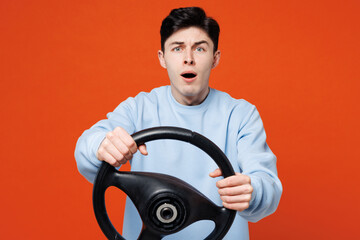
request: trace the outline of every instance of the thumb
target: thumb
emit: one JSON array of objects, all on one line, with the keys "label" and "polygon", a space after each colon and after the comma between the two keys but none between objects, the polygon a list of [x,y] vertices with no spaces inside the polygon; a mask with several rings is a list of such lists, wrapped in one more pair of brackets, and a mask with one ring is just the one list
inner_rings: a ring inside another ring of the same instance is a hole
[{"label": "thumb", "polygon": [[222,176],[222,173],[220,169],[218,167],[217,169],[210,173],[209,176],[213,178],[219,177]]},{"label": "thumb", "polygon": [[146,155],[148,155],[147,148],[146,150],[146,146],[147,145],[143,144],[138,147],[138,148],[141,154]]}]

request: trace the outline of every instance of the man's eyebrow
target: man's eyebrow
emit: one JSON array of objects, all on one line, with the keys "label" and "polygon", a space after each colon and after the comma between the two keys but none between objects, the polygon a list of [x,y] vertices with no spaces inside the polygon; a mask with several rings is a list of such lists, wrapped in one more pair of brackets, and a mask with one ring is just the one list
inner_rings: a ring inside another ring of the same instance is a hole
[{"label": "man's eyebrow", "polygon": [[195,43],[194,45],[196,46],[204,43],[208,45],[209,45],[208,41],[204,40],[196,42]]},{"label": "man's eyebrow", "polygon": [[[205,43],[205,44],[209,45],[208,41],[204,40],[200,40],[202,41],[195,42],[194,45],[195,46]],[[169,44],[172,45],[182,45],[185,43],[180,41],[175,41]]]},{"label": "man's eyebrow", "polygon": [[176,41],[173,42],[169,44],[172,45],[180,45],[184,44],[184,42]]}]

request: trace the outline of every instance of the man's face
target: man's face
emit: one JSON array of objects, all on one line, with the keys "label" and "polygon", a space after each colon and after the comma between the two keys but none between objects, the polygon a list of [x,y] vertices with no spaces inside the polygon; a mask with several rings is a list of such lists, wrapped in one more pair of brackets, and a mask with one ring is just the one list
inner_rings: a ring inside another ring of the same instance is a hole
[{"label": "man's face", "polygon": [[191,27],[187,28],[181,29],[174,33],[165,41],[164,48],[164,52],[159,50],[158,54],[161,66],[167,69],[171,84],[171,89],[173,97],[180,103],[186,105],[196,105],[201,103],[206,97],[209,91],[209,78],[212,67],[213,68],[218,64],[220,57],[220,51],[213,52],[214,45],[212,41],[209,37],[206,32],[199,28],[195,27]]}]

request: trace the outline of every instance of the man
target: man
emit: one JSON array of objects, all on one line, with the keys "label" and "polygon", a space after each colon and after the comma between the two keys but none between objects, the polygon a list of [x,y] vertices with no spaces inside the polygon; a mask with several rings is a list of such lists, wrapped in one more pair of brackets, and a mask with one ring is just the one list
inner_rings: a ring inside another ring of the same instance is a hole
[{"label": "man", "polygon": [[[160,65],[167,70],[171,85],[153,89],[150,93],[142,93],[121,103],[115,110],[107,115],[108,119],[99,121],[79,138],[75,152],[79,171],[92,183],[102,160],[116,167],[130,161],[132,171],[144,171],[165,173],[183,179],[199,190],[217,204],[237,211],[234,223],[224,239],[249,239],[248,221],[257,221],[275,211],[279,202],[282,191],[281,183],[277,176],[276,159],[266,143],[266,137],[262,122],[258,112],[254,106],[244,100],[237,100],[224,93],[209,87],[210,71],[218,65],[220,58],[218,47],[219,26],[215,20],[206,16],[205,12],[200,7],[174,9],[163,21],[161,28],[161,48],[158,52]],[[220,147],[228,157],[237,175],[219,180],[221,172],[213,161],[200,150],[186,143],[169,140],[154,141],[138,147],[129,134],[151,127],[158,126],[174,126],[190,129],[207,137]],[[131,201],[127,200],[124,221],[123,236],[127,239],[137,239],[141,229],[141,220]],[[177,233],[169,236],[165,239],[204,239],[212,230],[214,226],[212,222],[200,221]]]}]

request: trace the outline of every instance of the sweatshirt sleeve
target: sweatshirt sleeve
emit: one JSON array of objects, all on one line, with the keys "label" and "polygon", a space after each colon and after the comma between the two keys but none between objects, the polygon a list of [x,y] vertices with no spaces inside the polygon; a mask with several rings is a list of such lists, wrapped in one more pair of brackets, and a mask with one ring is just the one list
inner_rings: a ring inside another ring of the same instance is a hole
[{"label": "sweatshirt sleeve", "polygon": [[134,109],[137,107],[133,98],[129,98],[120,104],[114,111],[107,114],[107,119],[102,120],[98,122],[89,129],[83,132],[83,133],[78,140],[75,149],[75,157],[77,165],[79,171],[89,182],[93,183],[95,179],[98,169],[101,165],[101,161],[97,159],[96,154],[99,147],[108,132],[119,126],[123,128],[131,135],[134,131],[134,126],[133,119]]},{"label": "sweatshirt sleeve", "polygon": [[238,163],[243,174],[249,176],[254,190],[252,194],[252,197],[249,208],[239,213],[242,217],[251,222],[256,222],[265,217],[273,213],[276,209],[279,203],[282,192],[282,185],[277,175],[276,161],[276,157],[269,148],[266,142],[266,135],[261,118],[255,106],[252,106],[252,108],[244,122],[239,129],[237,146],[238,152]]}]

